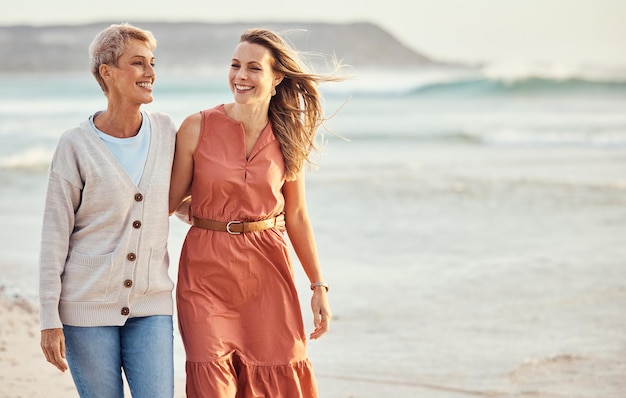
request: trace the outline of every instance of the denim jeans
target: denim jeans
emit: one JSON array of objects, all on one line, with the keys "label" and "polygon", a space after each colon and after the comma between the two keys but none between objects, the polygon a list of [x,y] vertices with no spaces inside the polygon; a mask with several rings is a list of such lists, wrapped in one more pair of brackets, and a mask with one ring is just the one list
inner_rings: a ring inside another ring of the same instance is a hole
[{"label": "denim jeans", "polygon": [[173,345],[173,325],[172,316],[150,316],[146,317],[128,319],[124,326],[80,327],[64,325],[67,361],[76,387],[81,398],[111,398],[124,397],[124,387],[122,377],[122,368],[133,398],[172,398],[174,394]]}]

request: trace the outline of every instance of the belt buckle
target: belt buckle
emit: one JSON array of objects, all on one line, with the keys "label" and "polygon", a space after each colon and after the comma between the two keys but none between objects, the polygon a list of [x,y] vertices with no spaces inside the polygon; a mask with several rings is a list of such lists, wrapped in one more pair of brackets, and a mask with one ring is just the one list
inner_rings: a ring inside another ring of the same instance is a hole
[{"label": "belt buckle", "polygon": [[243,232],[239,232],[233,231],[230,229],[232,224],[243,224],[243,222],[241,221],[229,221],[226,226],[226,230],[229,234],[233,235],[237,235],[242,233]]}]

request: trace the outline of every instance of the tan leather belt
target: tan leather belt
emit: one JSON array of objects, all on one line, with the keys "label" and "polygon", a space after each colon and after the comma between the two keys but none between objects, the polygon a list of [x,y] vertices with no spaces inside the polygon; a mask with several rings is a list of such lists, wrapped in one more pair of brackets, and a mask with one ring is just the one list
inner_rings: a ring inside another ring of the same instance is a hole
[{"label": "tan leather belt", "polygon": [[284,214],[268,219],[259,221],[249,222],[238,221],[222,222],[193,217],[192,222],[193,226],[209,230],[227,232],[230,234],[239,234],[249,232],[261,231],[273,228],[281,221],[284,219]]}]

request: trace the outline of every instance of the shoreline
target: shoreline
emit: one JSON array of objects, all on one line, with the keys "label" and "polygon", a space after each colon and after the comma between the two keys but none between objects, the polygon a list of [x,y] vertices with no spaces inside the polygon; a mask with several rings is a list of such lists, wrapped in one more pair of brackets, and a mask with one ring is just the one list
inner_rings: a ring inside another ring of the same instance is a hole
[{"label": "shoreline", "polygon": [[[320,366],[316,370],[320,391],[320,397],[368,398],[386,395],[428,398],[512,397],[555,398],[569,397],[582,398],[601,396],[607,398],[618,398],[626,385],[622,371],[624,364],[618,355],[619,350],[604,354],[580,348],[569,353],[563,352],[544,357],[538,356],[529,358],[487,382],[478,377],[453,377],[454,372],[445,377],[424,371],[420,376],[407,374],[403,376],[400,368],[393,373],[377,368],[360,369],[347,363],[338,368],[342,356],[317,347],[311,347],[312,360]],[[0,286],[0,347],[0,398],[23,398],[30,397],[67,398],[78,397],[69,371],[62,373],[46,361],[39,347],[39,326],[37,305],[18,295],[11,296]],[[580,307],[581,314],[613,301],[615,305],[625,297],[626,287],[601,292],[597,297],[587,297],[589,305]],[[176,373],[174,398],[185,398],[185,381],[183,375]],[[340,330],[344,326],[338,316],[336,329]],[[623,320],[614,320],[619,324],[623,324]]]}]

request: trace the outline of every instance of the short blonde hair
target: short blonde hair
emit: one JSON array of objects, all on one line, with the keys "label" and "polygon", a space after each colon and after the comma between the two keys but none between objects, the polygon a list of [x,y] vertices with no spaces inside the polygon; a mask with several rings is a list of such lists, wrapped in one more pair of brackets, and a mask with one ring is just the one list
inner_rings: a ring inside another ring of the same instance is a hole
[{"label": "short blonde hair", "polygon": [[126,23],[116,24],[111,25],[97,34],[89,46],[90,64],[91,72],[104,92],[108,91],[107,90],[104,80],[99,72],[99,66],[105,64],[116,65],[128,42],[133,39],[143,42],[153,51],[156,47],[156,39],[150,31],[144,30]]}]

